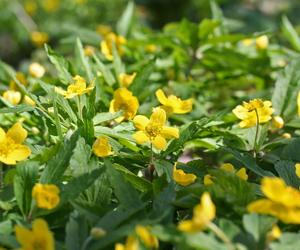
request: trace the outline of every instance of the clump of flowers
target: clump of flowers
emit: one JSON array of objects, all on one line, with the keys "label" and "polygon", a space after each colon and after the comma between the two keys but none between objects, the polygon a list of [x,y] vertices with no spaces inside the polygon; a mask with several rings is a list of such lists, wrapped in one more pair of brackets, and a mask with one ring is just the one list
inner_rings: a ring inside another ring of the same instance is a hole
[{"label": "clump of flowers", "polygon": [[139,248],[139,243],[137,239],[133,236],[128,236],[126,240],[125,244],[117,243],[115,246],[115,250],[138,250]]},{"label": "clump of flowers", "polygon": [[136,76],[136,75],[135,71],[134,73],[130,74],[123,73],[119,74],[118,78],[121,86],[126,88],[131,85],[131,84],[134,80]]},{"label": "clump of flowers", "polygon": [[156,148],[160,150],[164,150],[167,145],[166,139],[175,138],[179,138],[179,132],[177,128],[165,126],[166,120],[166,112],[161,108],[154,108],[150,119],[142,115],[137,115],[133,120],[135,126],[139,131],[134,134],[133,136],[137,143],[141,144],[149,142]]},{"label": "clump of flowers", "polygon": [[27,131],[22,127],[21,123],[15,123],[5,134],[5,132],[0,126],[0,162],[2,162],[9,165],[13,165],[20,161],[24,160],[30,156],[31,152],[30,148],[28,146],[24,145],[23,144],[27,136]]},{"label": "clump of flowers", "polygon": [[124,52],[122,45],[126,44],[126,40],[123,36],[119,36],[112,32],[109,32],[105,37],[105,39],[101,42],[100,47],[101,47],[101,51],[108,60],[112,61],[113,59],[113,44],[114,44],[119,55],[122,56]]},{"label": "clump of flowers", "polygon": [[37,205],[37,207],[50,210],[54,208],[59,204],[60,200],[59,194],[60,192],[59,188],[55,185],[51,184],[46,184],[36,183],[32,190],[32,196],[35,200]]},{"label": "clump of flowers", "polygon": [[176,166],[178,164],[175,164],[173,168],[173,178],[175,182],[183,186],[187,186],[193,183],[194,183],[197,178],[197,176],[193,174],[186,173],[181,169],[177,169]]},{"label": "clump of flowers", "polygon": [[147,247],[151,249],[158,249],[159,243],[158,238],[151,234],[150,229],[151,228],[144,226],[138,225],[135,227],[135,231],[138,236],[144,244]]},{"label": "clump of flowers", "polygon": [[108,139],[108,138],[104,136],[99,136],[101,137],[97,138],[93,145],[92,149],[94,154],[99,157],[106,157],[112,154],[111,144],[110,146]]}]

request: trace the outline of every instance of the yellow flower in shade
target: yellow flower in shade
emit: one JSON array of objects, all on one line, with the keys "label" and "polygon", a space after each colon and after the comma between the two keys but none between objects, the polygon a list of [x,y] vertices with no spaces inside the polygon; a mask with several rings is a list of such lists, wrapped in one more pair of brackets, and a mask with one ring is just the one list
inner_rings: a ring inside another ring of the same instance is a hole
[{"label": "yellow flower in shade", "polygon": [[60,192],[59,188],[55,185],[51,184],[44,184],[36,183],[32,190],[32,196],[35,200],[37,205],[37,207],[50,210],[54,208],[59,204],[60,200],[59,194]]},{"label": "yellow flower in shade", "polygon": [[73,98],[73,97],[82,95],[89,92],[94,89],[94,86],[92,82],[87,88],[86,83],[86,82],[84,78],[78,75],[77,74],[74,78],[73,76],[74,83],[73,83],[68,86],[67,91],[64,90],[60,88],[55,87],[55,92],[62,95],[66,98],[68,99]]},{"label": "yellow flower in shade", "polygon": [[30,96],[25,95],[23,99],[23,102],[28,105],[33,106],[37,105],[36,104],[34,100],[29,97]]},{"label": "yellow flower in shade", "polygon": [[189,220],[181,221],[178,226],[179,230],[186,232],[196,232],[202,230],[204,230],[209,223],[215,218],[216,214],[216,208],[210,197],[209,193],[205,192],[202,196],[201,199],[201,203],[195,206],[193,210],[193,216],[191,220]]},{"label": "yellow flower in shade", "polygon": [[110,26],[101,24],[97,26],[96,31],[96,32],[102,36],[106,36],[108,34],[112,32],[112,30]]},{"label": "yellow flower in shade", "polygon": [[19,243],[22,247],[17,249],[22,250],[55,250],[55,243],[53,235],[51,231],[49,230],[47,222],[42,219],[37,219],[33,221],[32,226],[32,230],[30,230],[26,228],[19,225],[15,225],[15,230],[16,238]]},{"label": "yellow flower in shade", "polygon": [[253,212],[263,214],[268,214],[278,218],[285,223],[300,224],[300,191],[292,187],[286,185],[282,179],[269,177],[264,177],[262,180],[261,189],[264,194],[267,198],[260,199],[249,204],[247,208],[249,212]]},{"label": "yellow flower in shade", "polygon": [[151,249],[158,249],[159,243],[158,238],[151,234],[150,229],[149,227],[141,226],[142,225],[138,225],[135,227],[135,231],[138,236],[144,244],[147,247]]},{"label": "yellow flower in shade", "polygon": [[41,64],[37,63],[31,63],[29,66],[29,73],[32,77],[39,78],[43,77],[45,73],[45,69]]},{"label": "yellow flower in shade", "polygon": [[36,2],[34,1],[36,0],[28,0],[24,2],[24,8],[29,15],[31,16],[35,15],[36,12],[38,7]]},{"label": "yellow flower in shade", "polygon": [[105,40],[102,41],[100,45],[101,49],[101,51],[107,59],[112,61],[113,59],[113,44],[115,44],[116,49],[119,55],[122,56],[124,52],[122,45],[126,44],[126,40],[123,36],[119,36],[112,32],[111,32],[105,36]]},{"label": "yellow flower in shade", "polygon": [[175,164],[173,168],[173,178],[175,182],[183,186],[187,186],[193,183],[194,183],[197,178],[197,176],[193,174],[189,174],[185,173],[182,169],[177,169]]},{"label": "yellow flower in shade", "polygon": [[247,39],[244,39],[241,41],[244,46],[247,47],[251,46],[253,43],[254,42],[253,39],[249,38],[245,38]]},{"label": "yellow flower in shade", "polygon": [[235,173],[236,175],[237,176],[243,180],[247,181],[248,180],[248,176],[246,172],[246,169],[244,167],[239,169],[237,172],[234,167],[231,163],[225,163],[221,165],[220,169],[221,169],[228,172]]},{"label": "yellow flower in shade", "polygon": [[266,49],[267,48],[269,44],[269,40],[267,36],[266,35],[262,35],[264,36],[261,36],[257,38],[256,38],[255,42],[256,46],[257,49],[262,50]]},{"label": "yellow flower in shade", "polygon": [[191,98],[184,101],[177,97],[173,95],[171,95],[167,97],[161,89],[160,89],[156,91],[156,96],[158,100],[162,105],[162,107],[167,113],[171,113],[182,114],[190,112],[192,109],[192,100]]},{"label": "yellow flower in shade", "polygon": [[139,250],[139,245],[138,241],[135,237],[131,236],[128,236],[126,240],[125,244],[117,243],[115,246],[115,250]]},{"label": "yellow flower in shade", "polygon": [[15,105],[19,104],[21,100],[21,93],[18,91],[10,90],[8,90],[4,92],[2,96],[4,100],[5,100],[10,103],[10,104]]},{"label": "yellow flower in shade", "polygon": [[52,12],[56,11],[59,7],[60,3],[60,0],[43,0],[42,2],[42,6],[46,12]]},{"label": "yellow flower in shade", "polygon": [[94,55],[95,51],[95,47],[91,46],[85,46],[84,48],[84,52],[85,56],[90,57]]},{"label": "yellow flower in shade", "polygon": [[282,136],[284,139],[290,139],[292,137],[290,133],[283,133]]},{"label": "yellow flower in shade", "polygon": [[279,239],[280,238],[282,233],[279,227],[277,226],[279,225],[274,225],[271,230],[267,235],[267,239],[269,242],[275,240]]},{"label": "yellow flower in shade", "polygon": [[297,102],[298,112],[298,116],[300,116],[300,92],[299,90],[297,97]]},{"label": "yellow flower in shade", "polygon": [[123,87],[127,88],[134,80],[136,76],[136,75],[135,71],[133,74],[129,74],[123,73],[119,74],[118,78],[121,85]]},{"label": "yellow flower in shade", "polygon": [[280,129],[284,127],[284,121],[282,117],[278,116],[274,116],[272,119],[272,126],[277,129]]},{"label": "yellow flower in shade", "polygon": [[33,44],[37,47],[42,47],[43,45],[49,41],[49,35],[45,32],[33,31],[31,34],[31,40]]},{"label": "yellow flower in shade", "polygon": [[93,145],[92,149],[94,154],[99,157],[106,157],[112,154],[111,146],[107,137],[101,136],[98,138],[97,138]]},{"label": "yellow flower in shade", "polygon": [[[17,72],[16,75],[17,80],[23,85],[25,86],[27,85],[27,81],[25,75],[21,72]],[[13,90],[17,91],[19,89],[15,81],[11,80],[9,86],[10,89]]]},{"label": "yellow flower in shade", "polygon": [[133,96],[132,92],[128,90],[125,88],[118,88],[114,93],[114,97],[110,104],[109,113],[114,113],[122,110],[123,114],[115,120],[118,122],[120,122],[124,120],[131,120],[136,114],[139,107],[139,103],[137,97]]},{"label": "yellow flower in shade", "polygon": [[212,176],[210,174],[206,174],[204,177],[203,183],[205,184],[203,185],[207,185],[205,186],[213,184]]},{"label": "yellow flower in shade", "polygon": [[22,127],[21,123],[15,123],[5,134],[5,132],[0,126],[0,162],[2,162],[9,165],[14,165],[17,161],[21,161],[24,160],[30,156],[31,152],[30,148],[27,146],[22,144],[25,140],[27,136],[27,131]]},{"label": "yellow flower in shade", "polygon": [[300,178],[300,163],[296,163],[295,166],[295,171],[296,175]]},{"label": "yellow flower in shade", "polygon": [[146,44],[145,50],[150,53],[153,53],[157,51],[157,46],[154,44],[148,44],[147,46]]},{"label": "yellow flower in shade", "polygon": [[260,123],[264,123],[268,122],[272,117],[271,116],[274,111],[272,107],[271,108],[272,104],[270,101],[263,101],[260,99],[255,99],[248,102],[244,102],[243,105],[239,105],[232,111],[236,117],[242,120],[238,125],[242,128],[248,128],[256,125],[257,123],[257,116],[258,118],[258,122]]},{"label": "yellow flower in shade", "polygon": [[133,120],[135,126],[139,131],[134,134],[133,136],[137,143],[141,144],[149,142],[156,148],[160,150],[164,150],[167,145],[166,139],[173,138],[179,138],[179,132],[177,128],[165,126],[166,120],[166,112],[161,108],[155,108],[149,120],[147,117],[141,115],[137,115]]}]

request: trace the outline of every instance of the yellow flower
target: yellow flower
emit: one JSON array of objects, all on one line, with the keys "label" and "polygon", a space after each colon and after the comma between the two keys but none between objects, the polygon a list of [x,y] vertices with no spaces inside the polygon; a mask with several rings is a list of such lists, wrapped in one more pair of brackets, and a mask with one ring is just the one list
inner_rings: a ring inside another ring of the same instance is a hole
[{"label": "yellow flower", "polygon": [[112,32],[111,32],[105,36],[105,40],[102,41],[100,45],[101,49],[101,51],[107,59],[112,61],[113,59],[113,44],[115,44],[116,49],[119,55],[122,56],[124,52],[122,45],[126,44],[126,40],[123,36],[119,36]]},{"label": "yellow flower", "polygon": [[138,236],[142,241],[145,245],[147,247],[151,249],[158,249],[159,243],[158,238],[151,234],[149,227],[141,226],[142,225],[138,225],[135,227],[135,231]]},{"label": "yellow flower", "polygon": [[147,44],[145,48],[147,52],[152,53],[156,52],[157,48],[158,47],[154,44],[148,44],[148,46]]},{"label": "yellow flower", "polygon": [[252,45],[253,43],[253,39],[249,38],[244,39],[242,40],[242,44],[246,47],[248,47]]},{"label": "yellow flower", "polygon": [[30,148],[27,146],[22,144],[25,140],[27,136],[27,130],[23,129],[21,124],[19,123],[15,123],[5,134],[5,132],[0,126],[0,162],[2,162],[9,165],[14,165],[17,161],[21,161],[24,160],[30,156],[31,152]]},{"label": "yellow flower", "polygon": [[114,97],[110,104],[109,112],[113,113],[117,112],[121,110],[125,113],[115,120],[118,122],[120,122],[124,120],[131,120],[136,114],[139,107],[139,103],[137,98],[128,90],[125,88],[118,88],[114,93]]},{"label": "yellow flower", "polygon": [[34,1],[36,0],[28,0],[24,2],[24,8],[29,15],[31,16],[35,15],[36,12],[38,7],[36,2]]},{"label": "yellow flower", "polygon": [[135,237],[131,236],[128,236],[126,241],[125,244],[117,243],[115,246],[115,250],[139,250],[139,245],[138,241]]},{"label": "yellow flower", "polygon": [[119,74],[118,78],[121,85],[123,87],[127,88],[132,83],[136,76],[136,75],[135,71],[133,74],[129,74],[123,73]]},{"label": "yellow flower", "polygon": [[297,97],[297,102],[298,112],[298,116],[300,116],[300,92],[299,90]]},{"label": "yellow flower", "polygon": [[55,87],[55,92],[62,95],[66,98],[68,99],[73,98],[73,97],[82,95],[91,91],[94,87],[92,83],[91,83],[87,88],[85,79],[78,75],[77,74],[74,78],[73,76],[74,83],[70,84],[67,89],[67,91],[64,90],[60,88]]},{"label": "yellow flower", "polygon": [[112,32],[112,30],[110,26],[106,25],[103,25],[101,24],[97,26],[96,31],[96,32],[102,36],[106,36],[108,34]]},{"label": "yellow flower", "polygon": [[247,208],[249,212],[254,212],[264,214],[268,214],[276,217],[285,223],[300,224],[300,191],[292,187],[286,185],[282,179],[278,178],[264,177],[262,181],[261,189],[264,194],[266,198],[255,201],[249,204]]},{"label": "yellow flower", "polygon": [[32,190],[32,196],[35,200],[37,205],[37,207],[50,210],[54,208],[59,204],[60,200],[59,194],[60,190],[59,189],[56,185],[50,184],[44,184],[36,183]]},{"label": "yellow flower", "polygon": [[161,89],[160,89],[156,91],[156,96],[159,102],[163,105],[162,108],[168,113],[182,114],[190,112],[192,109],[192,100],[191,98],[184,101],[177,97],[173,95],[166,97],[164,93]]},{"label": "yellow flower", "polygon": [[4,100],[5,100],[10,103],[10,104],[15,105],[19,104],[21,100],[21,93],[18,91],[10,90],[8,90],[4,92],[2,96]]},{"label": "yellow flower", "polygon": [[42,47],[43,45],[49,41],[49,35],[45,32],[33,31],[31,34],[31,40],[33,44],[37,47]]},{"label": "yellow flower", "polygon": [[262,50],[266,49],[267,48],[269,44],[269,40],[267,36],[266,35],[262,35],[264,36],[261,36],[257,38],[256,38],[255,42],[256,46],[257,49]]},{"label": "yellow flower", "polygon": [[296,163],[295,166],[295,171],[296,175],[300,178],[300,163]]},{"label": "yellow flower", "polygon": [[32,230],[28,230],[28,229],[18,225],[15,226],[15,232],[17,241],[20,243],[21,247],[19,250],[55,250],[55,243],[53,235],[51,231],[49,230],[47,222],[42,219],[37,219],[33,221],[32,226]]},{"label": "yellow flower", "polygon": [[212,176],[210,174],[206,174],[204,177],[203,183],[205,184],[203,185],[207,185],[205,186],[213,184]]},{"label": "yellow flower", "polygon": [[277,129],[280,129],[284,127],[284,121],[282,117],[278,116],[274,116],[272,119],[272,126]]},{"label": "yellow flower", "polygon": [[53,12],[57,10],[58,9],[60,4],[60,0],[43,0],[42,5],[45,11],[49,12]]},{"label": "yellow flower", "polygon": [[23,102],[28,105],[33,106],[37,105],[36,104],[33,99],[32,100],[29,96],[25,95],[23,99]]},{"label": "yellow flower", "polygon": [[85,56],[90,57],[94,55],[95,51],[95,47],[91,46],[85,46],[84,48],[84,52]]},{"label": "yellow flower", "polygon": [[193,174],[189,174],[185,173],[182,169],[177,169],[175,164],[173,168],[173,178],[175,181],[177,183],[183,186],[187,186],[195,182],[197,176]]},{"label": "yellow flower", "polygon": [[290,139],[292,137],[290,133],[283,133],[282,136],[284,139]]},{"label": "yellow flower", "polygon": [[43,77],[43,76],[45,73],[45,69],[41,64],[37,63],[31,63],[29,66],[29,73],[32,77],[39,78]]},{"label": "yellow flower", "polygon": [[215,218],[216,214],[216,208],[211,199],[209,193],[205,192],[202,196],[201,199],[201,203],[195,206],[193,210],[193,216],[191,220],[189,220],[181,221],[178,226],[179,230],[186,232],[196,232],[202,230],[204,230],[209,223]]},{"label": "yellow flower", "polygon": [[235,115],[238,118],[242,120],[238,125],[242,128],[248,128],[256,125],[257,123],[257,116],[258,118],[258,122],[260,123],[264,123],[268,122],[272,117],[271,116],[274,111],[271,106],[273,104],[269,101],[263,101],[260,99],[255,99],[248,102],[244,102],[243,105],[239,105],[232,111]]},{"label": "yellow flower", "polygon": [[[17,80],[23,85],[25,86],[27,85],[27,81],[25,75],[21,72],[17,72],[16,75]],[[16,81],[11,80],[9,86],[10,89],[13,90],[17,90],[19,89],[15,82]]]},{"label": "yellow flower", "polygon": [[280,228],[276,225],[274,225],[271,230],[267,235],[267,240],[270,241],[276,240],[280,238],[281,234],[282,234]]},{"label": "yellow flower", "polygon": [[94,154],[99,157],[104,157],[108,156],[112,154],[111,145],[110,145],[107,137],[101,136],[98,138],[97,138],[93,145],[92,149]]},{"label": "yellow flower", "polygon": [[235,173],[236,175],[237,176],[243,180],[247,181],[248,180],[248,176],[246,172],[246,169],[244,167],[239,169],[237,172],[234,167],[231,163],[225,163],[221,165],[220,169],[221,169],[228,172]]},{"label": "yellow flower", "polygon": [[155,108],[149,120],[146,116],[138,115],[133,120],[135,126],[139,131],[132,135],[138,144],[142,144],[146,142],[150,142],[156,148],[160,150],[164,150],[167,145],[166,139],[173,138],[179,138],[179,132],[177,128],[165,126],[166,120],[166,113],[163,109],[159,108]]}]

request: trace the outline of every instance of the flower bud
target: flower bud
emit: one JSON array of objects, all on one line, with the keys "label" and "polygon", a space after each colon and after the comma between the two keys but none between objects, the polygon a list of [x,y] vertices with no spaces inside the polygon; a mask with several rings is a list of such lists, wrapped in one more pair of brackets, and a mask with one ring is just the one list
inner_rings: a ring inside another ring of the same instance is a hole
[{"label": "flower bud", "polygon": [[97,227],[93,227],[90,232],[91,237],[94,239],[99,239],[104,236],[106,235],[106,231],[101,228]]},{"label": "flower bud", "polygon": [[283,128],[284,125],[284,121],[282,117],[278,116],[274,116],[272,120],[272,126],[275,128],[279,129]]}]

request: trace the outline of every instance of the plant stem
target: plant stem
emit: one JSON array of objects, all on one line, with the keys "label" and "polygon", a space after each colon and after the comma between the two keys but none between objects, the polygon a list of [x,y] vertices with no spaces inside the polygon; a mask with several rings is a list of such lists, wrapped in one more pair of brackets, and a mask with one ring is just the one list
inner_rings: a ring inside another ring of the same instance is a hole
[{"label": "plant stem", "polygon": [[83,120],[82,111],[82,107],[81,96],[79,96],[81,95],[77,96],[76,101],[77,99],[78,113],[79,119]]},{"label": "plant stem", "polygon": [[152,142],[150,148],[151,152],[150,159],[148,167],[145,172],[145,177],[150,181],[154,180],[153,179],[153,174],[155,169],[153,161],[154,157],[153,152],[153,147]]},{"label": "plant stem", "polygon": [[215,224],[211,222],[207,225],[210,230],[220,239],[224,242],[229,250],[235,250],[235,248],[231,241],[223,231]]},{"label": "plant stem", "polygon": [[253,110],[255,111],[256,117],[256,129],[254,143],[253,147],[254,157],[256,157],[256,150],[257,142],[259,131],[259,118],[258,114],[257,109]]},{"label": "plant stem", "polygon": [[4,187],[3,176],[3,165],[4,164],[0,163],[0,190]]}]

